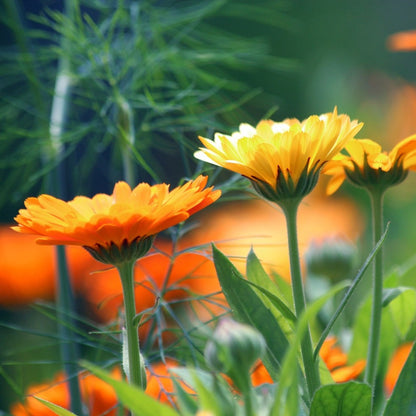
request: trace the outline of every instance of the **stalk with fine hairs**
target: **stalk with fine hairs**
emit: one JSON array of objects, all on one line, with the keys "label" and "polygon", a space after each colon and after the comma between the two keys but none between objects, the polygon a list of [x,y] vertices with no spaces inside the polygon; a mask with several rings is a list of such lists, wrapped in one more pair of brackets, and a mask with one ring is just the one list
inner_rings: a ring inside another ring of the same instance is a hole
[{"label": "stalk with fine hairs", "polygon": [[[297,231],[297,214],[300,200],[296,199],[292,199],[280,204],[285,215],[287,227],[289,255],[291,276],[291,284],[296,316],[298,320],[306,308],[306,303],[300,265]],[[301,341],[301,351],[307,385],[310,399],[311,401],[315,392],[320,386],[320,381],[317,362],[313,358],[313,347],[309,325],[307,325],[306,332]]]},{"label": "stalk with fine hairs", "polygon": [[[140,353],[140,345],[137,326],[135,325],[134,320],[136,313],[136,309],[134,285],[134,266],[136,259],[121,263],[116,266],[119,273],[122,284],[123,295],[125,315],[124,316],[125,323],[126,339],[123,337],[123,363],[130,384],[140,387],[141,389],[145,389],[146,385],[146,375],[143,361],[142,361]],[[128,353],[126,357],[124,357],[124,353]],[[124,362],[124,358],[128,361]]]},{"label": "stalk with fine hairs", "polygon": [[[365,374],[365,381],[374,387],[375,383],[380,339],[382,307],[383,273],[383,249],[382,246],[375,256],[373,267],[372,290],[372,306],[371,315],[370,334],[367,357],[367,362]],[[384,188],[375,187],[371,189],[368,189],[372,206],[373,228],[373,246],[377,243],[383,233],[383,206]]]}]

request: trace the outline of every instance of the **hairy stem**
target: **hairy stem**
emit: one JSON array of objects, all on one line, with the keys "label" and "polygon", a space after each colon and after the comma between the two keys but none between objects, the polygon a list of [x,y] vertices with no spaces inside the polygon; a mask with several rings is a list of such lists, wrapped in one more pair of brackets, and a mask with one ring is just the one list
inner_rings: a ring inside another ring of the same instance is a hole
[{"label": "hairy stem", "polygon": [[[302,314],[306,307],[306,303],[300,265],[299,252],[297,234],[297,214],[299,201],[293,200],[287,200],[282,207],[286,218],[291,276],[293,298],[297,320]],[[308,324],[306,333],[301,342],[301,350],[305,374],[310,400],[312,400],[313,395],[320,385],[318,367],[313,357],[313,352],[311,335],[309,326]]]},{"label": "hairy stem", "polygon": [[136,325],[134,325],[134,320],[136,313],[135,295],[134,288],[134,265],[135,261],[127,261],[116,265],[122,282],[125,316],[126,345],[122,345],[124,349],[127,345],[127,362],[124,367],[130,384],[137,386],[144,389],[146,385],[145,373],[140,355],[140,348],[138,332]]},{"label": "hairy stem", "polygon": [[[370,328],[369,343],[367,357],[367,362],[365,374],[365,381],[371,385],[374,389],[376,377],[379,346],[381,325],[382,303],[383,277],[383,250],[381,247],[375,256],[373,266],[372,295],[373,295],[372,302],[371,321]],[[383,191],[378,189],[370,190],[370,196],[372,204],[373,230],[373,244],[376,244],[381,237],[384,228],[383,221]]]}]

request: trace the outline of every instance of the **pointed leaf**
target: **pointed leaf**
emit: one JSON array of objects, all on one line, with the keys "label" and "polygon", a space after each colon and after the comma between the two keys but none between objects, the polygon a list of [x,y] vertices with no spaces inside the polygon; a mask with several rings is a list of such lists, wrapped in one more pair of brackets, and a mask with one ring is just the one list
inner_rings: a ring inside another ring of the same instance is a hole
[{"label": "pointed leaf", "polygon": [[[259,295],[260,299],[268,306],[272,306],[279,312],[281,316],[276,319],[281,319],[283,315],[286,321],[285,323],[287,326],[288,322],[295,323],[296,321],[296,317],[290,308],[286,305],[284,301],[263,287],[246,279],[242,279],[245,283],[251,286],[261,292]],[[292,326],[289,327],[292,328]]]},{"label": "pointed leaf", "polygon": [[181,411],[181,416],[191,416],[195,415],[198,409],[198,405],[192,396],[186,392],[177,380],[174,377],[172,380],[175,387],[175,391],[177,396],[177,400]]},{"label": "pointed leaf", "polygon": [[66,409],[53,403],[43,399],[35,396],[36,399],[47,407],[59,416],[77,416],[77,415]]},{"label": "pointed leaf", "polygon": [[285,333],[293,332],[293,325],[285,321],[289,320],[292,323],[296,321],[296,317],[286,302],[279,297],[279,291],[276,285],[265,271],[253,250],[251,250],[247,258],[247,267],[246,271],[247,275],[247,282],[260,291],[259,297],[264,302],[266,306],[272,306],[278,310],[276,311],[272,310],[274,313]]},{"label": "pointed leaf", "polygon": [[314,396],[311,407],[310,416],[371,416],[371,401],[372,393],[369,385],[362,383],[352,381],[347,383],[333,384],[324,386],[317,390]]},{"label": "pointed leaf", "polygon": [[383,289],[382,304],[383,307],[385,307],[393,300],[403,292],[404,288],[399,287],[396,287],[392,288],[387,288]]},{"label": "pointed leaf", "polygon": [[272,377],[275,377],[280,367],[283,357],[288,346],[288,342],[283,332],[276,319],[268,308],[264,304],[252,288],[246,283],[241,275],[235,267],[224,254],[222,254],[213,244],[213,257],[218,277],[225,296],[237,320],[250,325],[257,329],[265,339],[267,347],[267,352],[263,360]]}]

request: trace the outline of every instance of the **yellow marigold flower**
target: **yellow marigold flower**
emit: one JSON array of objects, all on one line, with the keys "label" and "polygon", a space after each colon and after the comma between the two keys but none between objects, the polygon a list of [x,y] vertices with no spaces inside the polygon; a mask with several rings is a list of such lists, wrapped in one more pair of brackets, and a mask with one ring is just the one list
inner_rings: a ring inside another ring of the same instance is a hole
[{"label": "yellow marigold flower", "polygon": [[145,254],[150,247],[154,236],[158,233],[185,220],[191,215],[209,205],[219,198],[221,191],[205,188],[208,177],[200,176],[193,181],[190,181],[170,191],[168,184],[159,184],[152,186],[146,183],[141,183],[132,190],[126,182],[119,182],[115,185],[112,195],[98,194],[91,198],[77,196],[72,201],[66,202],[49,195],[42,195],[37,198],[28,198],[25,202],[26,209],[22,209],[15,219],[19,225],[12,228],[18,232],[38,235],[37,244],[79,245],[85,248],[99,260],[106,263],[115,264],[120,261],[137,258]]},{"label": "yellow marigold flower", "polygon": [[268,199],[277,202],[287,199],[301,198],[309,193],[316,184],[320,169],[326,162],[332,159],[361,128],[363,124],[352,120],[346,115],[338,115],[336,107],[332,113],[311,116],[303,121],[295,119],[287,119],[281,122],[276,122],[269,120],[260,121],[256,127],[246,124],[241,124],[238,132],[234,132],[231,136],[216,132],[214,141],[202,137],[198,137],[205,147],[195,153],[195,157],[202,160],[228,169],[249,178],[258,192]]},{"label": "yellow marigold flower", "polygon": [[349,141],[345,147],[348,155],[339,154],[323,168],[323,173],[331,176],[327,189],[328,194],[334,193],[341,185],[346,178],[350,179],[354,184],[368,188],[375,187],[381,187],[384,189],[402,182],[406,177],[409,170],[416,170],[416,135],[412,135],[397,144],[390,153],[384,152],[379,144],[369,139],[356,139]]}]

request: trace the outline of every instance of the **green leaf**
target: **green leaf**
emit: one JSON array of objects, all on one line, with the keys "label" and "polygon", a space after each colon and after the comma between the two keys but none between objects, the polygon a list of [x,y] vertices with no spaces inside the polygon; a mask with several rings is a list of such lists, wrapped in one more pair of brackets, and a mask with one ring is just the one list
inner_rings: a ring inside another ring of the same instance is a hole
[{"label": "green leaf", "polygon": [[236,414],[236,403],[232,394],[224,394],[223,389],[219,388],[218,383],[214,382],[209,385],[205,384],[202,379],[198,378],[197,373],[195,373],[194,381],[196,386],[196,389],[200,405],[198,406],[202,410],[206,410],[217,416],[227,416]]},{"label": "green leaf", "polygon": [[152,416],[156,415],[161,416],[178,416],[179,414],[170,407],[159,402],[148,395],[142,390],[123,381],[116,380],[108,373],[100,368],[90,363],[82,362],[82,366],[112,386],[115,391],[120,402],[134,414],[138,416]]},{"label": "green leaf", "polygon": [[[290,308],[286,304],[284,301],[263,287],[246,279],[242,278],[245,283],[255,288],[260,292],[259,296],[266,305],[266,306],[270,306],[277,310],[281,315],[276,317],[278,320],[284,317],[286,321],[287,326],[288,322],[295,323],[296,321],[296,317]],[[291,329],[292,327],[290,324],[289,326]]]},{"label": "green leaf", "polygon": [[369,385],[362,383],[352,381],[347,383],[333,384],[324,386],[317,390],[314,396],[311,407],[310,416],[371,416],[371,403],[372,393]]},{"label": "green leaf", "polygon": [[247,258],[247,265],[246,270],[247,276],[247,280],[243,280],[261,292],[259,295],[260,298],[266,306],[273,307],[272,311],[278,320],[282,328],[286,334],[293,332],[293,325],[289,324],[296,322],[296,317],[286,302],[279,297],[279,291],[276,285],[265,271],[253,250],[251,250]]},{"label": "green leaf", "polygon": [[[391,355],[400,343],[407,338],[408,333],[411,329],[416,316],[416,290],[412,288],[406,288],[383,308],[382,313],[379,359],[380,368],[379,373],[383,373],[386,369],[386,365]],[[349,357],[352,362],[366,357],[368,342],[368,334],[370,325],[371,313],[371,298],[369,297],[360,309],[355,320],[353,331],[353,339],[350,351]]]},{"label": "green leaf", "polygon": [[387,306],[389,303],[402,293],[404,289],[399,287],[394,287],[396,288],[389,288],[383,289],[382,304],[383,307]]},{"label": "green leaf", "polygon": [[409,416],[416,416],[416,393],[415,395],[416,387],[416,349],[415,344],[412,349],[406,362],[401,372],[393,392],[389,400],[388,401],[383,414],[385,416],[400,416],[404,415]]},{"label": "green leaf", "polygon": [[227,257],[223,254],[213,244],[212,248],[214,261],[218,277],[225,296],[237,320],[241,321],[254,327],[262,334],[265,339],[267,347],[267,351],[263,361],[274,379],[279,370],[283,358],[288,346],[288,341],[276,319],[269,309],[262,301],[252,288],[246,283],[241,275]]},{"label": "green leaf", "polygon": [[192,396],[186,392],[177,380],[174,377],[172,380],[174,385],[177,396],[177,400],[181,411],[181,416],[191,416],[195,415],[198,409],[198,405]]},{"label": "green leaf", "polygon": [[47,407],[58,415],[61,416],[78,416],[68,410],[48,401],[35,396],[36,399]]}]

